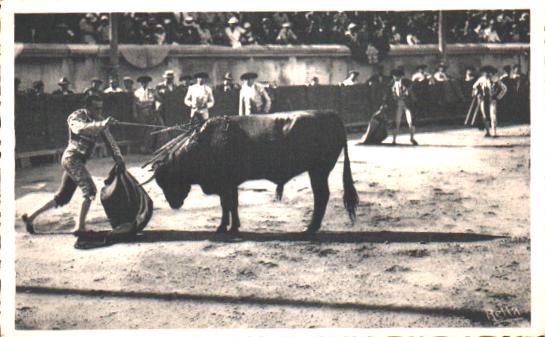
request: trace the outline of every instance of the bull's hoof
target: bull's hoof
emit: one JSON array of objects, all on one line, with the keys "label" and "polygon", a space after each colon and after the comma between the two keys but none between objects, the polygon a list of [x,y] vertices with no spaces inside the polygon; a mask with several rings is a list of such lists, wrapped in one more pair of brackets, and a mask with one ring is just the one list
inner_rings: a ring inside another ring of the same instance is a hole
[{"label": "bull's hoof", "polygon": [[230,234],[237,235],[239,234],[239,230],[238,227],[231,227],[229,231]]},{"label": "bull's hoof", "polygon": [[227,233],[227,227],[225,226],[221,226],[217,228],[216,233]]}]

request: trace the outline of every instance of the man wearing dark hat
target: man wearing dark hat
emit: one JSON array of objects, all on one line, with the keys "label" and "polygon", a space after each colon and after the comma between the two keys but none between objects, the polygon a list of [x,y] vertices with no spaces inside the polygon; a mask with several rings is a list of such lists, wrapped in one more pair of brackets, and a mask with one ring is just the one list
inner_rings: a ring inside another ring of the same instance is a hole
[{"label": "man wearing dark hat", "polygon": [[71,94],[75,93],[68,88],[70,82],[66,77],[62,77],[59,81],[58,84],[60,88],[56,90],[51,94],[56,95],[65,95]]},{"label": "man wearing dark hat", "polygon": [[102,82],[103,81],[97,78],[93,78],[91,81],[91,87],[86,88],[83,92],[84,94],[89,95],[100,95],[103,93],[101,88]]},{"label": "man wearing dark hat", "polygon": [[179,87],[181,87],[187,90],[192,83],[191,82],[193,79],[193,77],[189,75],[183,75],[179,77],[179,81],[180,81]]},{"label": "man wearing dark hat", "polygon": [[[154,124],[158,122],[158,116],[155,109],[155,105],[156,95],[154,90],[148,86],[152,80],[151,76],[144,75],[137,78],[137,82],[142,86],[134,92],[135,102],[134,118],[137,122],[148,124]],[[154,137],[149,135],[149,131],[142,128],[140,136],[138,138],[140,141],[140,152],[145,153],[152,151],[155,145],[154,143],[155,139]]]},{"label": "man wearing dark hat", "polygon": [[104,91],[105,94],[112,93],[116,93],[123,92],[123,89],[119,87],[119,83],[117,79],[112,77],[109,81],[109,85]]},{"label": "man wearing dark hat", "polygon": [[393,83],[391,89],[391,94],[392,100],[395,105],[395,129],[393,135],[393,144],[396,144],[396,139],[400,129],[401,119],[404,113],[410,132],[410,140],[413,145],[419,145],[414,138],[415,130],[412,115],[410,108],[414,100],[414,95],[411,88],[412,84],[411,81],[403,77],[404,75],[403,71],[399,69],[394,69],[391,73],[393,79]]},{"label": "man wearing dark hat", "polygon": [[191,108],[191,112],[190,116],[191,120],[197,119],[203,121],[209,119],[209,110],[213,107],[215,102],[212,90],[209,86],[205,83],[208,78],[208,73],[200,72],[194,75],[197,82],[189,87],[186,95],[184,101],[185,105]]},{"label": "man wearing dark hat", "polygon": [[123,77],[123,83],[124,89],[123,87],[123,92],[130,93],[134,93],[134,91],[135,91],[133,86],[134,84],[134,82],[132,78],[128,76],[124,76],[126,77]]},{"label": "man wearing dark hat", "polygon": [[358,83],[358,79],[359,73],[358,71],[353,70],[351,71],[350,71],[347,78],[340,83],[340,85],[345,86],[350,86],[354,85]]},{"label": "man wearing dark hat", "polygon": [[243,82],[240,92],[239,107],[239,115],[247,115],[263,113],[268,113],[271,107],[272,101],[264,86],[255,81],[258,76],[255,72],[249,72],[242,75],[241,79]]},{"label": "man wearing dark hat", "polygon": [[91,175],[85,166],[93,151],[96,142],[100,136],[110,149],[115,162],[124,167],[123,157],[120,150],[110,132],[108,126],[117,122],[111,117],[105,118],[102,114],[102,99],[95,95],[88,95],[85,100],[85,108],[79,109],[69,115],[67,121],[69,132],[68,145],[63,154],[61,163],[64,171],[60,188],[51,200],[31,213],[22,215],[22,219],[29,233],[34,233],[34,221],[37,216],[53,208],[63,206],[70,201],[77,187],[81,189],[84,198],[79,215],[79,220],[74,231],[75,236],[86,231],[86,219],[89,209],[97,191]]},{"label": "man wearing dark hat", "polygon": [[223,82],[223,83],[217,86],[216,90],[227,93],[230,93],[237,90],[240,90],[240,86],[237,84],[233,82],[233,78],[231,73],[227,72],[224,77]]},{"label": "man wearing dark hat", "polygon": [[[473,95],[477,97],[482,118],[483,118],[486,132],[485,137],[491,137],[490,128],[492,128],[492,136],[497,138],[497,104],[505,95],[507,91],[507,87],[505,85],[496,75],[498,70],[491,66],[485,66],[481,68],[481,76],[475,83],[473,87]],[[490,123],[488,122],[487,113],[487,109],[490,117]]]},{"label": "man wearing dark hat", "polygon": [[44,95],[44,85],[43,81],[39,80],[33,82],[32,87],[33,88],[29,89],[29,94],[33,96],[40,96]]}]

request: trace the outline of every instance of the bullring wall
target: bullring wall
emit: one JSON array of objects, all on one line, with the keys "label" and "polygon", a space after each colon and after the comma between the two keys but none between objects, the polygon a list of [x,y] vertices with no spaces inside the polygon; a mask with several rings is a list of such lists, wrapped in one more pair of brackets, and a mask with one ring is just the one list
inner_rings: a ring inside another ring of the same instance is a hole
[{"label": "bullring wall", "polygon": [[[144,74],[152,75],[154,85],[161,80],[161,76],[166,69],[173,69],[177,75],[205,71],[210,73],[212,84],[219,84],[225,72],[232,72],[237,79],[245,71],[257,71],[260,75],[259,79],[274,82],[279,86],[304,84],[313,76],[318,76],[322,84],[335,84],[344,79],[349,70],[354,69],[360,71],[360,80],[365,80],[372,74],[372,66],[364,64],[359,64],[351,58],[349,48],[339,45],[283,46],[276,45],[233,48],[220,46],[184,45],[152,46],[130,45],[120,45],[119,75],[135,77]],[[109,47],[104,45],[16,44],[15,75],[21,79],[21,88],[29,88],[34,80],[44,80],[46,93],[57,89],[56,84],[60,77],[65,76],[72,82],[72,90],[80,92],[89,85],[89,79],[96,76],[106,80],[109,72]],[[478,67],[485,64],[490,64],[499,68],[505,65],[520,63],[524,72],[528,72],[529,58],[529,44],[477,44],[473,45],[447,45],[449,70],[450,75],[458,77],[467,65]],[[386,72],[395,67],[402,65],[408,73],[412,73],[417,65],[423,63],[428,64],[433,69],[440,59],[440,54],[436,45],[423,45],[419,46],[393,46],[387,58],[383,62]]]}]

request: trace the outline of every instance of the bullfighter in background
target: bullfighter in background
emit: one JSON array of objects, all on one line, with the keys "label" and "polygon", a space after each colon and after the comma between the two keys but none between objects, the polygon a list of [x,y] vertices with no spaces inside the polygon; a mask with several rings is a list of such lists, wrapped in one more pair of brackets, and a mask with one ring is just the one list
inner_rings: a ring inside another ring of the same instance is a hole
[{"label": "bullfighter in background", "polygon": [[399,133],[402,115],[405,114],[406,119],[410,132],[410,140],[413,145],[418,145],[414,137],[415,132],[415,128],[413,124],[413,118],[411,110],[410,110],[413,104],[414,98],[411,87],[412,84],[410,80],[406,79],[402,70],[398,69],[394,69],[391,73],[393,79],[393,83],[391,89],[391,100],[395,109],[395,129],[393,133],[393,144],[396,144],[396,138]]},{"label": "bullfighter in background", "polygon": [[[491,66],[485,66],[481,68],[481,76],[475,83],[473,87],[473,95],[477,97],[480,111],[484,121],[484,125],[486,132],[485,137],[491,137],[490,129],[492,129],[492,136],[497,137],[496,127],[497,129],[497,107],[498,101],[504,97],[507,91],[507,87],[497,76],[493,76],[497,73],[497,69]],[[487,112],[489,113],[490,119],[487,118]]]},{"label": "bullfighter in background", "polygon": [[205,83],[208,78],[208,73],[200,72],[194,75],[197,82],[189,87],[184,100],[185,105],[191,108],[191,114],[190,116],[191,120],[198,120],[203,121],[209,119],[209,111],[215,104],[213,93],[211,88]]}]

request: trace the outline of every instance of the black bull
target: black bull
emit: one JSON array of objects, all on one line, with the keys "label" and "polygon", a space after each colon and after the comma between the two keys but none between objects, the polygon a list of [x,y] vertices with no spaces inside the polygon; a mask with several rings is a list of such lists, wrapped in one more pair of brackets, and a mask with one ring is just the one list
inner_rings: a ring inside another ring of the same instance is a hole
[{"label": "black bull", "polygon": [[314,211],[307,232],[319,231],[329,198],[328,176],[336,163],[340,152],[344,148],[343,184],[344,192],[343,201],[351,220],[355,220],[355,211],[359,201],[352,177],[345,130],[342,121],[334,112],[299,111],[288,113],[279,113],[266,115],[236,116],[214,118],[208,121],[178,149],[171,153],[165,161],[155,167],[155,178],[172,208],[180,208],[194,183],[200,185],[205,194],[216,194],[220,196],[222,209],[222,217],[218,232],[226,232],[231,219],[230,232],[237,232],[240,225],[238,210],[238,185],[248,180],[267,179],[277,184],[277,194],[280,199],[284,184],[294,177],[308,171],[314,196]]}]

